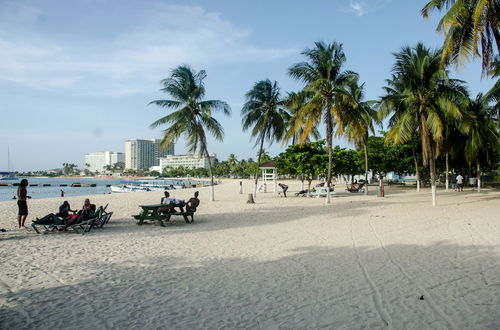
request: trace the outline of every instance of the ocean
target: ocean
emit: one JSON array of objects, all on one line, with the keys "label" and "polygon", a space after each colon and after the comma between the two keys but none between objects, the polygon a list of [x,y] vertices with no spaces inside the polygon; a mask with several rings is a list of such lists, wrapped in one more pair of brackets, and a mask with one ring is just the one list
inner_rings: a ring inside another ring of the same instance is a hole
[{"label": "ocean", "polygon": [[[106,179],[84,178],[77,177],[73,178],[53,178],[31,177],[25,177],[29,180],[29,185],[38,185],[36,186],[27,186],[28,195],[35,199],[57,197],[61,196],[61,190],[63,190],[65,196],[80,196],[102,194],[106,194],[111,193],[111,188],[106,185],[119,184],[120,179]],[[17,192],[17,186],[0,186],[0,201],[12,200]],[[5,184],[19,183],[24,177],[21,177],[17,180],[4,180],[0,181],[0,185]],[[71,187],[71,183],[91,184],[95,184],[95,187]]]}]

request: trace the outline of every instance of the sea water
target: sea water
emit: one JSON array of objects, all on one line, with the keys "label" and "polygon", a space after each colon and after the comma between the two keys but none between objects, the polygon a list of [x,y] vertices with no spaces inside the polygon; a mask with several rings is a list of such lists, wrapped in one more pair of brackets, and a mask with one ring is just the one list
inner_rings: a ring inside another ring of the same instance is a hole
[{"label": "sea water", "polygon": [[[111,190],[110,185],[120,185],[123,179],[101,179],[80,177],[66,178],[25,177],[30,182],[27,188],[28,195],[34,199],[60,197],[62,189],[64,192],[64,196],[84,196],[104,194],[110,194]],[[4,180],[0,181],[0,201],[13,200],[13,196],[17,196],[17,186],[12,186],[13,183],[19,183],[24,177],[21,177],[17,180]],[[195,183],[199,180],[182,180],[176,179],[170,181],[175,185],[182,185],[183,182],[187,187],[189,183]],[[95,184],[95,187],[70,187],[74,183],[79,183],[83,185],[88,185]],[[9,186],[2,186],[2,184],[9,184]],[[43,186],[44,184],[49,186]]]}]

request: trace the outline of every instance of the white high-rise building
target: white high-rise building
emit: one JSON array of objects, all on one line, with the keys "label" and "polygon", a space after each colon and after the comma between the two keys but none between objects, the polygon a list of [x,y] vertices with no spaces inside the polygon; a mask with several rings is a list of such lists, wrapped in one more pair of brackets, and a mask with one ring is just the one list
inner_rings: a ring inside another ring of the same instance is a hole
[{"label": "white high-rise building", "polygon": [[112,152],[106,151],[108,152],[96,152],[85,154],[85,168],[93,172],[103,172],[106,166],[112,166],[117,163],[125,161],[125,157],[123,153],[119,152]]},{"label": "white high-rise building", "polygon": [[[165,157],[160,158],[160,163],[159,165],[162,172],[166,167],[170,168],[176,168],[181,167],[193,169],[194,168],[208,168],[208,159],[205,155],[195,154],[188,154],[186,155],[168,155]],[[210,158],[211,164],[213,164],[216,157],[216,154],[209,154]]]},{"label": "white high-rise building", "polygon": [[150,167],[159,165],[159,158],[174,154],[174,146],[173,144],[164,150],[160,151],[159,149],[160,139],[133,139],[125,141],[125,169],[144,170],[148,170]]}]

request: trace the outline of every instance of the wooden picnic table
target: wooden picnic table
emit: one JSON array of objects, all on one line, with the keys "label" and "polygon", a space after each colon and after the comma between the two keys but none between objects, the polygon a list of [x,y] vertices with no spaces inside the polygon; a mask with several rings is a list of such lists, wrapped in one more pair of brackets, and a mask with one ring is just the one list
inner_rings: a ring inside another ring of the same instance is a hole
[{"label": "wooden picnic table", "polygon": [[[180,206],[173,204],[163,204],[141,205],[138,206],[143,210],[137,215],[132,215],[135,219],[139,220],[137,224],[142,225],[145,220],[153,221],[157,220],[160,222],[160,226],[165,227],[164,221],[170,221],[170,218],[175,215],[182,216],[186,223],[191,223],[194,221],[193,214],[194,216],[194,211],[176,211],[175,208]],[[191,220],[187,217],[190,216]]]}]

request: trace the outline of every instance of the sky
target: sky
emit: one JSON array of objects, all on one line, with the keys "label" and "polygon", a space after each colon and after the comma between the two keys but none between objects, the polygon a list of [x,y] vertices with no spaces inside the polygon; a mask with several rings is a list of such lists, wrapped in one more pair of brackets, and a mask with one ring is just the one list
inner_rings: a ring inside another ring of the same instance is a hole
[{"label": "sky", "polygon": [[[240,112],[245,100],[245,93],[258,81],[268,78],[279,83],[282,95],[300,90],[302,85],[287,75],[289,66],[305,60],[301,52],[318,41],[342,43],[347,59],[345,68],[359,73],[361,82],[365,82],[367,99],[379,99],[394,62],[393,53],[421,41],[431,48],[441,47],[443,35],[435,31],[441,14],[437,11],[428,19],[421,18],[420,11],[425,1],[411,0],[350,0],[320,1],[255,0],[167,1],[125,0],[98,0],[50,1],[0,0],[0,170],[41,170],[62,167],[62,163],[74,163],[83,169],[85,153],[101,151],[124,151],[124,140],[136,138],[161,138],[162,128],[151,129],[149,125],[168,111],[148,103],[153,100],[170,99],[169,95],[160,91],[160,81],[168,76],[173,68],[186,63],[196,71],[206,70],[206,98],[226,101],[232,108],[232,117],[225,117],[220,113],[214,116],[224,127],[225,137],[223,142],[208,139],[208,149],[223,161],[232,152],[240,159],[256,158],[257,150],[249,132],[242,132]],[[491,79],[481,77],[480,61],[476,59],[451,72],[453,77],[466,80],[473,96],[492,87]],[[287,148],[280,143],[264,146],[272,157]],[[176,154],[187,153],[182,137],[176,145]],[[336,145],[349,146],[345,140],[335,140]]]}]

